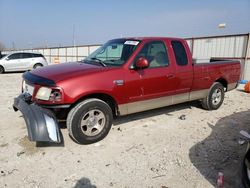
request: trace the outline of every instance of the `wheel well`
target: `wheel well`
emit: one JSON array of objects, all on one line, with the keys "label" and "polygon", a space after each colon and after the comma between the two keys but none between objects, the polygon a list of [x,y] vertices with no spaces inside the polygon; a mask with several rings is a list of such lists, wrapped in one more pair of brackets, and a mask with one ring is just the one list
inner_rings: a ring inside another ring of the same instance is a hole
[{"label": "wheel well", "polygon": [[1,65],[0,66],[2,69],[3,67],[3,72],[5,72],[5,68]]},{"label": "wheel well", "polygon": [[221,83],[224,87],[224,89],[225,87],[227,91],[227,85],[228,85],[227,81],[223,78],[220,78],[215,81]]},{"label": "wheel well", "polygon": [[40,65],[43,66],[43,64],[41,63],[35,63],[33,67],[33,69],[36,65]]},{"label": "wheel well", "polygon": [[82,101],[90,98],[96,98],[101,100],[107,103],[111,108],[114,116],[118,115],[118,107],[116,101],[113,99],[114,98],[106,94],[100,93],[95,93],[97,94],[93,94],[87,95],[79,99],[74,103],[77,104]]}]

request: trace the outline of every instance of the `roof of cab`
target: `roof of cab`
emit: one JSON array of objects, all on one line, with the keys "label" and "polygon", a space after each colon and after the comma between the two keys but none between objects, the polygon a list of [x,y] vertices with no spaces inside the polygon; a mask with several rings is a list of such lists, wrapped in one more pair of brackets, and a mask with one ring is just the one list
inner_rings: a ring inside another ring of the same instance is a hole
[{"label": "roof of cab", "polygon": [[147,40],[167,40],[165,39],[170,40],[185,40],[181,38],[171,37],[124,37],[126,38],[121,38],[119,39],[134,40],[138,40],[142,41]]}]

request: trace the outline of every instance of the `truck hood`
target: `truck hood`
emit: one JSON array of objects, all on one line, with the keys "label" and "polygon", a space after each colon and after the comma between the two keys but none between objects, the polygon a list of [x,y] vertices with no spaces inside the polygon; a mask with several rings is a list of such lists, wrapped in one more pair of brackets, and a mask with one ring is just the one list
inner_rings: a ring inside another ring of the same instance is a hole
[{"label": "truck hood", "polygon": [[41,77],[57,82],[74,77],[82,76],[88,74],[96,72],[101,70],[105,68],[105,67],[100,66],[96,65],[89,65],[91,64],[72,62],[74,63],[63,63],[61,64],[51,65],[44,67],[36,69],[30,72],[32,74]]}]

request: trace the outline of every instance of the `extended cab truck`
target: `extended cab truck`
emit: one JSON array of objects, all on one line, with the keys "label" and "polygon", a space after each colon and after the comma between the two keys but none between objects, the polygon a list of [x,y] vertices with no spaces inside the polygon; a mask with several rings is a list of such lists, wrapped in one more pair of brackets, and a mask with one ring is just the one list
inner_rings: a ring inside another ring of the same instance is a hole
[{"label": "extended cab truck", "polygon": [[14,109],[22,112],[25,119],[28,131],[28,136],[31,141],[47,141],[60,142],[59,130],[56,119],[62,112],[66,112],[67,126],[70,136],[77,142],[83,144],[87,144],[96,142],[104,138],[108,133],[112,125],[113,117],[120,116],[184,102],[195,100],[200,100],[204,108],[208,110],[215,110],[219,108],[223,102],[225,92],[234,89],[237,85],[240,75],[240,63],[237,61],[219,61],[202,64],[193,64],[191,54],[188,46],[185,40],[176,38],[151,38],[126,38],[111,40],[98,49],[81,62],[69,63],[54,65],[31,71],[23,74],[23,91],[21,95],[14,100]]}]

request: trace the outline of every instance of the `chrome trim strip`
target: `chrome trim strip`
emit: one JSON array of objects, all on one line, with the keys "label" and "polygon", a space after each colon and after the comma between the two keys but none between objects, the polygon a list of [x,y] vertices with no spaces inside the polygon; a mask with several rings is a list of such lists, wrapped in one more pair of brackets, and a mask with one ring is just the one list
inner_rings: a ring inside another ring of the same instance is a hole
[{"label": "chrome trim strip", "polygon": [[236,88],[237,86],[237,82],[232,83],[228,84],[227,89],[227,91],[230,91]]},{"label": "chrome trim strip", "polygon": [[205,90],[194,91],[186,93],[169,96],[157,98],[155,99],[151,99],[143,101],[134,102],[120,105],[118,105],[120,115],[125,115],[134,113],[148,110],[162,107],[180,103],[186,102],[194,100],[201,99],[207,96],[209,89],[203,89]]}]

